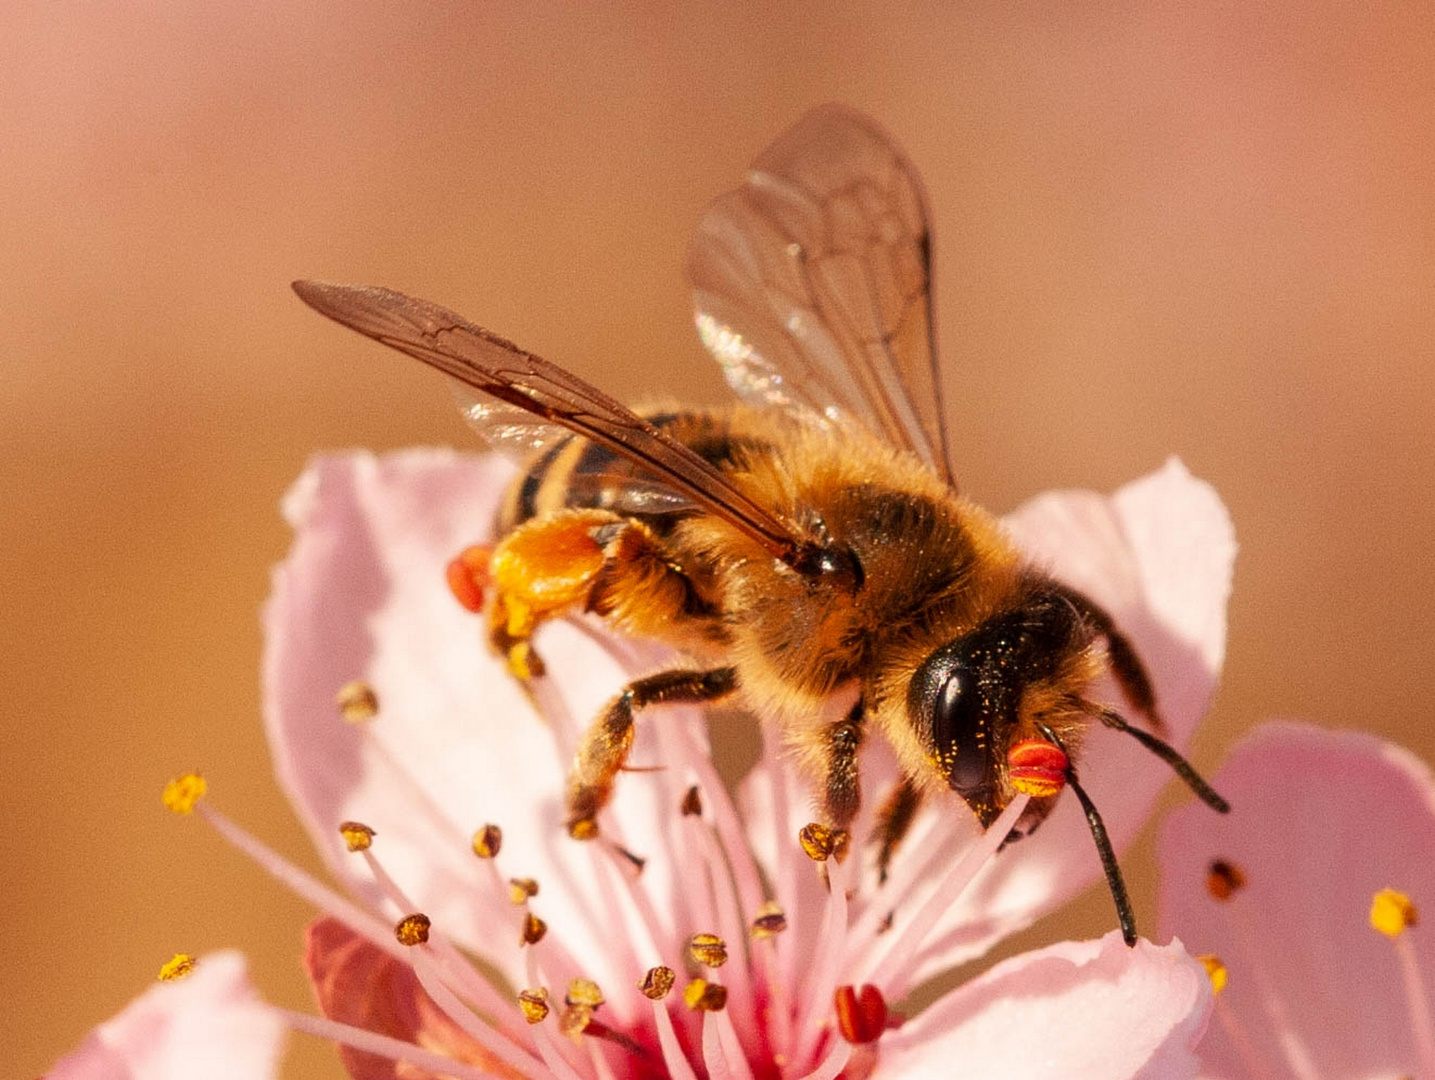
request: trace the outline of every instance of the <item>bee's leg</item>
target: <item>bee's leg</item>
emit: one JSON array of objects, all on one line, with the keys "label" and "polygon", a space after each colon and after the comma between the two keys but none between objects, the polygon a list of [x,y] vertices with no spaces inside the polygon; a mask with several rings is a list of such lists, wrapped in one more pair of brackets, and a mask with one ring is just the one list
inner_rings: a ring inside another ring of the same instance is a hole
[{"label": "bee's leg", "polygon": [[1154,689],[1148,674],[1133,646],[1117,627],[1111,615],[1079,591],[1060,585],[1058,590],[1096,629],[1106,639],[1108,656],[1112,671],[1131,704],[1145,716],[1154,730],[1160,732],[1165,728],[1158,712]]},{"label": "bee's leg", "polygon": [[523,682],[542,673],[544,667],[530,645],[532,634],[543,620],[578,609],[596,612],[625,634],[670,641],[697,623],[716,626],[715,611],[703,601],[692,581],[672,560],[647,525],[600,509],[566,509],[533,519],[513,530],[494,550],[490,566],[497,593],[490,612],[490,643],[507,660],[511,671]]},{"label": "bee's leg", "polygon": [[633,717],[636,712],[650,705],[665,703],[703,703],[715,701],[732,693],[738,686],[735,668],[725,667],[706,671],[677,670],[659,673],[633,681],[612,701],[586,731],[577,753],[568,788],[568,832],[576,839],[590,839],[598,834],[597,815],[610,798],[615,777],[623,765],[633,738]]},{"label": "bee's leg", "polygon": [[858,765],[858,756],[863,734],[864,702],[859,699],[843,720],[833,723],[824,730],[822,746],[826,757],[824,768],[823,802],[826,824],[838,829],[847,830],[860,805],[860,779]]},{"label": "bee's leg", "polygon": [[878,862],[879,884],[886,882],[891,861],[898,847],[908,831],[921,804],[922,798],[920,791],[909,780],[903,780],[895,786],[879,810],[873,837],[879,844]]}]

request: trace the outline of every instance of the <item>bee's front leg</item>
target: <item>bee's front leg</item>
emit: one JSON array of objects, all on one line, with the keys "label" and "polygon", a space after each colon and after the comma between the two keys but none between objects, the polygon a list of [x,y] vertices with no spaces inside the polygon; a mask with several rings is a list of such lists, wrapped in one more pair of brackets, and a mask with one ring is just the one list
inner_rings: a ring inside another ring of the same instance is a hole
[{"label": "bee's front leg", "polygon": [[624,763],[633,739],[633,717],[637,711],[651,705],[666,703],[708,703],[722,698],[737,690],[738,682],[735,668],[725,667],[706,671],[679,670],[663,672],[633,681],[611,702],[587,730],[577,753],[568,789],[568,832],[574,839],[590,839],[598,834],[597,815],[610,799],[614,780]]},{"label": "bee's front leg", "polygon": [[823,792],[823,808],[827,825],[847,831],[860,806],[860,783],[858,755],[863,735],[864,703],[859,698],[845,718],[828,726],[823,734],[823,749],[825,753]]}]

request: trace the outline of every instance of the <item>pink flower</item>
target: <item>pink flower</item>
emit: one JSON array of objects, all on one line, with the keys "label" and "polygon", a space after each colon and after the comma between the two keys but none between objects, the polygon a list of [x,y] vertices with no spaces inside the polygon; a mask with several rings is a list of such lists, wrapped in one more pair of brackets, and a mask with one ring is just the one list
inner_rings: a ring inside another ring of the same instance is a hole
[{"label": "pink flower", "polygon": [[[319,459],[284,504],[298,535],[266,614],[266,715],[278,773],[309,833],[352,901],[301,874],[202,802],[199,814],[326,912],[310,931],[306,960],[326,1019],[280,1014],[290,1026],[335,1038],[359,1080],[390,1080],[418,1069],[458,1076],[946,1076],[955,1060],[971,1075],[1078,1077],[1190,1077],[1212,999],[1207,974],[1178,944],[1126,948],[1115,931],[1098,942],[1065,943],[1005,961],[902,1024],[889,1012],[917,982],[979,954],[1098,878],[1101,869],[1078,806],[1066,798],[1037,834],[992,857],[1021,808],[1018,802],[984,836],[959,801],[926,807],[880,889],[868,850],[815,867],[795,840],[812,816],[808,788],[770,738],[734,795],[714,773],[703,714],[679,707],[646,714],[598,842],[579,844],[564,835],[563,779],[578,731],[634,669],[655,663],[657,654],[574,623],[547,626],[538,641],[552,676],[536,684],[541,714],[485,648],[482,622],[455,603],[443,580],[447,560],[486,533],[510,471],[495,461],[435,452]],[[1175,462],[1107,498],[1084,492],[1044,495],[1007,521],[1026,550],[1113,613],[1151,668],[1172,741],[1183,744],[1206,706],[1222,659],[1233,539],[1217,497]],[[1170,773],[1135,742],[1105,729],[1090,733],[1080,772],[1119,846],[1135,833]],[[862,765],[869,805],[897,776],[891,754],[873,738]],[[334,695],[347,684],[350,715],[374,713],[362,724],[339,723]],[[396,941],[394,925],[420,911],[426,921],[404,923],[411,946]],[[853,833],[867,835],[871,805]]]},{"label": "pink flower", "polygon": [[[1334,732],[1292,724],[1270,724],[1239,746],[1214,781],[1237,809],[1226,820],[1180,808],[1166,820],[1160,839],[1162,925],[1199,950],[1219,957],[1229,981],[1218,997],[1211,1031],[1200,1047],[1204,1075],[1298,1080],[1435,1076],[1435,1029],[1429,995],[1435,975],[1435,943],[1390,889],[1417,905],[1435,896],[1435,780],[1426,766],[1404,750],[1364,734]],[[1382,916],[1384,933],[1372,926]]]}]

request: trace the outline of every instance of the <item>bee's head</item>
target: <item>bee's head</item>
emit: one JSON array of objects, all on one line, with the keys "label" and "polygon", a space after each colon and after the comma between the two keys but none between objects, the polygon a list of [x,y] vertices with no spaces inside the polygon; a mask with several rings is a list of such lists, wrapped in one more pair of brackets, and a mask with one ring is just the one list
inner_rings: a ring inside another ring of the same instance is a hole
[{"label": "bee's head", "polygon": [[1083,660],[1093,636],[1079,612],[1061,596],[1038,593],[1017,606],[991,617],[966,634],[941,645],[919,665],[908,687],[908,710],[917,731],[952,789],[969,804],[984,825],[990,824],[1008,802],[1002,779],[1008,753],[1015,740],[1036,734],[1026,729],[1041,720],[1042,703],[1056,702],[1081,686],[1065,687],[1073,672],[1089,670]]}]

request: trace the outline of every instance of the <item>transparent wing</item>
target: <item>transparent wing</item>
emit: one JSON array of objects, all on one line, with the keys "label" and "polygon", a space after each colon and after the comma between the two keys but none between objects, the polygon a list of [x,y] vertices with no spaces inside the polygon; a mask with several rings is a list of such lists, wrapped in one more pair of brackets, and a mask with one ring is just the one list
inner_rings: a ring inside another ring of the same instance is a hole
[{"label": "transparent wing", "polygon": [[293,287],[302,300],[325,316],[420,360],[467,385],[542,420],[587,437],[640,468],[664,486],[736,526],[774,556],[800,569],[811,544],[733,485],[721,471],[622,404],[564,370],[437,305],[384,288],[299,281]]},{"label": "transparent wing", "polygon": [[464,418],[486,447],[509,458],[519,465],[526,465],[572,434],[561,425],[539,419],[529,411],[473,392],[464,384],[454,383],[454,397]]},{"label": "transparent wing", "polygon": [[703,217],[689,252],[688,272],[693,285],[698,332],[739,395],[764,405],[809,410],[829,421],[854,420],[897,446],[918,454],[951,483],[932,315],[931,248],[925,197],[914,169],[875,123],[850,109],[828,104],[809,113],[757,157],[743,186],[716,199]]}]

